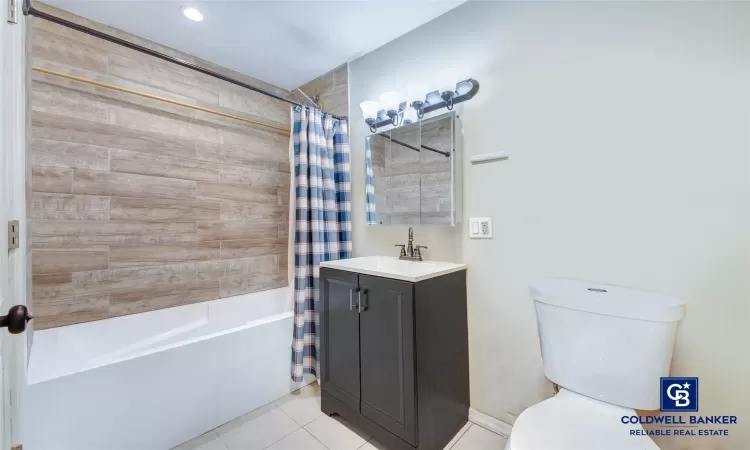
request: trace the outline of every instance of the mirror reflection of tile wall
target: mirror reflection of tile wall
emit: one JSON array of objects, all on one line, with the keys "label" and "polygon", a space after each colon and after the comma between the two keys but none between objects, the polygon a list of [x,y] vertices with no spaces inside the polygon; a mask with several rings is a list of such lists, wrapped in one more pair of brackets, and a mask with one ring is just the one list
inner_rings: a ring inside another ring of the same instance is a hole
[{"label": "mirror reflection of tile wall", "polygon": [[454,152],[453,113],[444,115],[372,135],[369,139],[372,158],[373,182],[375,196],[377,225],[452,225],[453,158]]},{"label": "mirror reflection of tile wall", "polygon": [[[421,224],[434,225],[451,225],[451,197],[452,181],[451,158],[422,148],[421,157]],[[451,117],[444,117],[437,120],[426,121],[422,123],[421,138],[421,145],[452,154],[453,142]]]}]

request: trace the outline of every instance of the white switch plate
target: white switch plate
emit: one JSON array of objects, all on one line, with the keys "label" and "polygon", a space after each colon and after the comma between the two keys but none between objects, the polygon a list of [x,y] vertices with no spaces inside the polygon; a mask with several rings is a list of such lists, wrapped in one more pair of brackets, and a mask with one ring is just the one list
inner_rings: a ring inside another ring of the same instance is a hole
[{"label": "white switch plate", "polygon": [[492,222],[491,218],[487,217],[481,218],[469,218],[469,237],[476,239],[492,239]]}]

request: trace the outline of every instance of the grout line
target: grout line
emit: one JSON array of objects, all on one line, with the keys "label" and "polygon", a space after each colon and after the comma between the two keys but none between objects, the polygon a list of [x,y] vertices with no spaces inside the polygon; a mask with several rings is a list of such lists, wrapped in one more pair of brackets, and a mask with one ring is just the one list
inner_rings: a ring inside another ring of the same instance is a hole
[{"label": "grout line", "polygon": [[[375,439],[376,438],[372,437],[366,441],[362,446],[358,447],[358,450],[364,448],[367,444],[373,442],[371,441],[375,441]],[[374,447],[376,446],[374,444],[370,444]]]},{"label": "grout line", "polygon": [[496,435],[506,439],[509,437],[507,436],[506,436],[490,429],[485,427],[478,423],[469,421],[473,426],[477,426]]},{"label": "grout line", "polygon": [[450,447],[445,447],[447,448],[443,450],[449,450],[454,448],[462,438],[466,435],[470,428],[471,428],[476,424],[468,420],[467,424],[468,426],[465,425],[460,431],[459,429],[459,433],[452,438]]},{"label": "grout line", "polygon": [[[293,418],[277,405],[276,404],[275,402],[284,398],[286,395],[278,399],[274,400],[274,406],[286,416],[290,419],[296,424],[299,425]],[[307,425],[300,425],[300,428],[303,428]]]},{"label": "grout line", "polygon": [[[265,450],[271,447],[282,440],[301,430],[302,430],[308,434],[312,437],[317,440],[314,436],[305,429],[303,425],[296,429],[295,430],[279,439],[268,446],[264,447]],[[274,406],[274,407],[291,420],[297,425],[300,425],[279,407],[275,403],[277,401],[285,397],[286,395],[274,400]],[[323,445],[321,441],[321,445],[326,448],[329,448]]]},{"label": "grout line", "polygon": [[[280,408],[276,403],[278,401],[284,398],[294,392],[296,392],[309,385],[306,385],[302,387],[260,406],[245,414],[218,426],[211,430],[180,445],[183,445],[198,439],[203,435],[214,432],[218,438],[210,442],[218,441],[228,449],[221,439],[224,433],[220,433],[216,430],[224,426],[258,410],[273,404],[274,407],[280,411],[297,425],[300,425]],[[305,429],[305,426],[301,426],[285,436],[271,444],[269,447],[273,445],[277,442],[302,429]],[[243,424],[232,428],[233,430],[250,422],[244,422]],[[305,430],[308,434],[312,434]],[[321,445],[326,446],[321,443]]]},{"label": "grout line", "polygon": [[[304,427],[301,428],[314,439],[321,444],[324,448],[329,449],[329,447],[328,447],[318,439]],[[317,420],[317,419],[318,418],[314,419]],[[310,423],[312,423],[311,421]]]},{"label": "grout line", "polygon": [[[304,428],[305,427],[300,427],[296,429],[277,440],[272,443],[263,449],[267,449],[271,447],[282,440]],[[278,406],[274,404],[274,407],[280,411],[285,415],[297,425],[298,425],[294,420],[281,410]]]}]

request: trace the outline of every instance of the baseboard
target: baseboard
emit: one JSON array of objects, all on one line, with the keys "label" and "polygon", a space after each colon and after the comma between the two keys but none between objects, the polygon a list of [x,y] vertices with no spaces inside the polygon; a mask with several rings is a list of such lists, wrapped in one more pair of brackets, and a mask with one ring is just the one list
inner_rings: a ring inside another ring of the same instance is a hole
[{"label": "baseboard", "polygon": [[476,410],[473,408],[469,408],[469,420],[474,423],[496,433],[506,437],[510,436],[512,425],[506,423],[489,415]]}]

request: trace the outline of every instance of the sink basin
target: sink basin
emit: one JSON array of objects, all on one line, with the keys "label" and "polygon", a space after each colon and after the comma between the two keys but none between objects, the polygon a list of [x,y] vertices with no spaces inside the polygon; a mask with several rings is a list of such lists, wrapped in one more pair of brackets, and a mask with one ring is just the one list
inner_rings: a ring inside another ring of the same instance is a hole
[{"label": "sink basin", "polygon": [[453,272],[466,269],[468,265],[447,262],[433,261],[421,261],[423,262],[401,260],[396,257],[380,256],[368,256],[343,260],[323,262],[320,266],[341,270],[395,279],[412,282],[416,282]]}]

